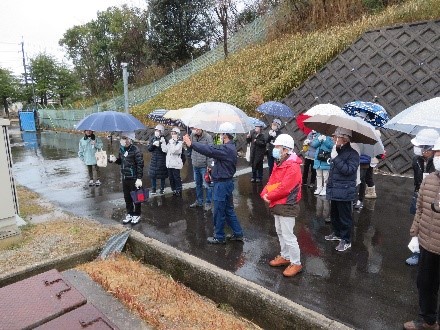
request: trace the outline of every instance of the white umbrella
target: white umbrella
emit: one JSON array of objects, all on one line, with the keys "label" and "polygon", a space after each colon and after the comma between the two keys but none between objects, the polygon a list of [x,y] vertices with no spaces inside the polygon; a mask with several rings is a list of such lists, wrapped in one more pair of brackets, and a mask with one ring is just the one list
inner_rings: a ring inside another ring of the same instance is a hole
[{"label": "white umbrella", "polygon": [[223,123],[227,122],[232,124],[230,133],[245,133],[255,128],[250,119],[242,110],[230,104],[219,102],[204,102],[196,105],[184,116],[181,119],[186,126],[191,127],[199,128],[210,132],[217,133],[221,131],[219,127]]},{"label": "white umbrella", "polygon": [[386,123],[383,127],[386,128],[391,129],[410,134],[416,135],[421,129],[428,128],[436,129],[440,131],[440,97],[436,97],[429,100],[417,103],[404,110]]},{"label": "white umbrella", "polygon": [[341,108],[335,105],[327,103],[328,104],[319,104],[314,106],[305,112],[304,113],[304,114],[309,116],[320,115],[338,115],[345,116],[346,114]]},{"label": "white umbrella", "polygon": [[376,144],[379,139],[375,132],[375,128],[358,117],[352,117],[347,115],[343,116],[331,115],[316,115],[303,121],[305,126],[318,132],[327,135],[331,135],[335,132],[336,128],[340,127],[351,130],[353,134],[351,140],[353,142],[369,144]]}]

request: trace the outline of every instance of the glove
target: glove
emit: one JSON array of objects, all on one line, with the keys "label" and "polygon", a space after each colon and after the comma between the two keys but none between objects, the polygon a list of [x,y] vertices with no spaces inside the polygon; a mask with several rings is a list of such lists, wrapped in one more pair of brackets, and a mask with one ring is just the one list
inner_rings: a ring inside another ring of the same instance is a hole
[{"label": "glove", "polygon": [[305,139],[303,143],[303,145],[309,145],[310,142],[312,142],[308,139]]},{"label": "glove", "polygon": [[156,141],[153,142],[153,145],[157,147],[159,147],[160,143],[157,139]]},{"label": "glove", "polygon": [[166,143],[166,141],[164,137],[161,137],[160,140],[161,143],[164,144]]},{"label": "glove", "polygon": [[170,140],[169,138],[169,143],[171,144],[175,144],[176,141],[175,140],[171,138]]},{"label": "glove", "polygon": [[409,244],[408,243],[408,248],[414,253],[418,253],[420,252],[419,245],[418,237],[412,237],[412,238]]},{"label": "glove", "polygon": [[114,155],[110,155],[109,157],[109,161],[110,163],[114,163],[117,159]]},{"label": "glove", "polygon": [[270,130],[269,133],[270,136],[275,137],[276,137],[276,131],[272,130]]},{"label": "glove", "polygon": [[142,187],[142,180],[141,179],[137,179],[135,183],[135,187],[138,188]]},{"label": "glove", "polygon": [[336,147],[333,147],[331,153],[331,159],[333,159],[337,157],[338,156],[338,152],[336,151]]},{"label": "glove", "polygon": [[325,135],[320,135],[318,138],[318,140],[322,142],[323,141],[327,138],[326,137]]}]

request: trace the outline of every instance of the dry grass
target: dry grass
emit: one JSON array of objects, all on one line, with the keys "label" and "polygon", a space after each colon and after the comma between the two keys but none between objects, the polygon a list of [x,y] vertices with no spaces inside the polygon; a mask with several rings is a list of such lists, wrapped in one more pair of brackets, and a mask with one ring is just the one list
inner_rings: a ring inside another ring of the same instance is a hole
[{"label": "dry grass", "polygon": [[21,186],[17,186],[16,189],[19,202],[20,210],[20,216],[24,219],[28,219],[33,216],[41,215],[49,212],[52,210],[49,206],[42,203],[38,194],[32,191]]},{"label": "dry grass", "polygon": [[143,320],[158,329],[258,329],[257,326],[225,310],[221,309],[213,302],[201,296],[154,268],[145,266],[122,255],[112,260],[97,261],[82,265],[78,268],[86,272],[97,282],[123,302],[129,309],[138,313]]}]

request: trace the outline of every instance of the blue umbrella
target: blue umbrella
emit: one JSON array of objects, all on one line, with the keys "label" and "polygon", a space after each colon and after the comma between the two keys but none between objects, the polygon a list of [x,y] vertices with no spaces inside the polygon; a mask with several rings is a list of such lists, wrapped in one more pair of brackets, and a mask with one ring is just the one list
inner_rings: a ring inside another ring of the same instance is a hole
[{"label": "blue umbrella", "polygon": [[268,126],[261,120],[257,118],[253,117],[249,117],[250,122],[254,125],[252,126],[260,126],[264,128]]},{"label": "blue umbrella", "polygon": [[295,117],[295,115],[292,109],[285,104],[284,104],[280,102],[273,101],[269,101],[264,103],[257,107],[257,111],[265,114],[270,115],[277,117],[284,117],[288,118],[291,117],[291,118]]},{"label": "blue umbrella", "polygon": [[365,121],[376,127],[381,127],[389,121],[389,117],[385,109],[380,105],[376,103],[370,102],[358,101],[354,101],[344,105],[342,108],[344,112],[351,116],[364,118]]},{"label": "blue umbrella", "polygon": [[79,130],[90,130],[100,132],[114,132],[133,131],[141,129],[145,129],[145,127],[138,119],[133,116],[129,114],[115,111],[104,111],[91,114],[83,119],[79,122],[76,128]]}]

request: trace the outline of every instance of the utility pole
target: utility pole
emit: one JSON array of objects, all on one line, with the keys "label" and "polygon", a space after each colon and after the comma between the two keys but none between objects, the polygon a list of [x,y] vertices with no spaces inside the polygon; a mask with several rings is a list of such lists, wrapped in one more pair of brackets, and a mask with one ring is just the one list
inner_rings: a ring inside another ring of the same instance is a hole
[{"label": "utility pole", "polygon": [[22,36],[21,48],[22,52],[22,59],[24,71],[25,86],[27,87],[28,86],[27,77],[27,73],[25,57],[24,46],[24,41]]},{"label": "utility pole", "polygon": [[123,70],[123,77],[124,95],[124,105],[125,113],[129,113],[128,108],[128,76],[127,67],[127,63],[123,62],[122,61],[121,66]]}]

